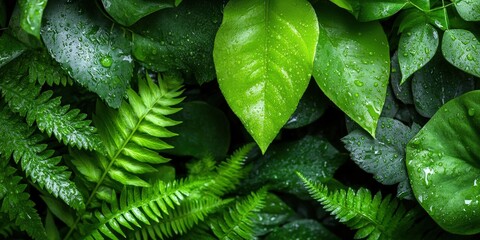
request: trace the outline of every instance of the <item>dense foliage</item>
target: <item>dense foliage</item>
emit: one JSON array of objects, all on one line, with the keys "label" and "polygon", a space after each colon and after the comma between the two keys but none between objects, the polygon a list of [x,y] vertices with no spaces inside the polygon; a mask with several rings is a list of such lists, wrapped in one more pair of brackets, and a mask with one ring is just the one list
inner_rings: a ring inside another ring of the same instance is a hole
[{"label": "dense foliage", "polygon": [[0,0],[0,236],[7,239],[391,239],[477,239],[480,233],[480,92],[480,0],[269,0]]}]

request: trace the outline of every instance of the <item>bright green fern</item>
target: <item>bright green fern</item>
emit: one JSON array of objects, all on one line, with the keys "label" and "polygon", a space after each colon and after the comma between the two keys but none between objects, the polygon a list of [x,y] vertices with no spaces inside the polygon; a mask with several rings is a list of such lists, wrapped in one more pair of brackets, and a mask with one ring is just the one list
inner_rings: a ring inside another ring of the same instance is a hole
[{"label": "bright green fern", "polygon": [[381,193],[377,193],[373,198],[369,190],[361,188],[357,191],[350,189],[346,190],[342,189],[330,192],[326,186],[320,183],[313,183],[299,173],[297,173],[314,199],[318,200],[324,207],[328,211],[333,215],[341,222],[345,224],[350,228],[356,230],[355,239],[359,239],[366,238],[370,240],[385,239],[402,239],[408,236],[407,233],[413,226],[417,220],[421,216],[418,211],[414,210],[407,211],[403,205],[395,198],[392,199],[390,195],[382,199]]},{"label": "bright green fern", "polygon": [[33,182],[37,182],[40,186],[55,196],[60,198],[70,206],[78,210],[82,209],[85,207],[82,195],[81,194],[74,183],[69,179],[70,175],[65,166],[58,166],[62,157],[53,157],[54,151],[50,150],[46,150],[47,146],[39,142],[45,138],[39,134],[35,134],[35,128],[28,126],[19,116],[12,113],[7,106],[0,111],[0,147],[0,153],[5,158],[9,158],[12,156],[16,163],[20,162],[23,169]]}]

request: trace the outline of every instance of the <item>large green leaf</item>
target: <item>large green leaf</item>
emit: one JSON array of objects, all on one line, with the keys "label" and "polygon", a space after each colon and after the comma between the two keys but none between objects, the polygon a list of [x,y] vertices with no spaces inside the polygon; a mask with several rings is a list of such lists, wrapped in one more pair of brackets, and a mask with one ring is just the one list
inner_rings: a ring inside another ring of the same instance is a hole
[{"label": "large green leaf", "polygon": [[405,82],[409,76],[425,65],[436,53],[439,42],[439,37],[435,28],[429,24],[425,23],[416,26],[403,33],[400,38],[398,53],[398,58],[402,75],[401,83]]},{"label": "large green leaf", "polygon": [[166,140],[164,140],[175,148],[167,150],[167,153],[184,156],[192,156],[200,158],[207,156],[219,157],[224,158],[226,155],[230,145],[230,126],[228,120],[223,112],[216,108],[204,102],[196,101],[192,102],[187,102],[179,106],[183,110],[171,116],[172,118],[183,123],[173,126],[169,129],[179,135]]},{"label": "large green leaf", "polygon": [[454,3],[457,10],[459,14],[464,20],[469,21],[480,21],[480,1],[476,0],[453,0]]},{"label": "large green leaf", "polygon": [[474,75],[480,78],[480,42],[476,36],[471,32],[467,30],[461,29],[450,29],[445,31],[442,43],[442,51],[445,59],[458,68],[466,72]]},{"label": "large green leaf", "polygon": [[312,71],[315,49],[318,38],[318,25],[314,10],[307,0],[293,0],[289,1],[279,0],[232,0],[226,6],[224,12],[224,19],[215,39],[214,60],[220,87],[229,105],[264,152],[295,110],[298,103],[308,85]]},{"label": "large green leaf", "polygon": [[480,232],[480,213],[478,209],[480,202],[480,166],[479,162],[480,156],[480,91],[476,90],[463,95],[445,104],[407,145],[407,169],[413,191],[418,202],[441,227],[450,232],[460,234],[472,234]]},{"label": "large green leaf", "polygon": [[437,55],[425,66],[414,74],[411,85],[415,107],[418,113],[424,117],[431,118],[437,111],[440,107],[450,100],[474,89],[475,85],[475,78],[468,74],[457,69],[447,62],[440,56]]},{"label": "large green leaf", "polygon": [[307,136],[302,139],[295,141],[275,144],[267,151],[263,157],[255,161],[249,176],[243,183],[251,188],[269,185],[270,189],[291,193],[303,198],[308,198],[308,192],[302,186],[302,181],[296,176],[295,171],[301,172],[310,178],[320,182],[326,182],[333,178],[333,173],[346,161],[346,156],[338,152],[338,150],[323,138],[316,136]]},{"label": "large green leaf", "polygon": [[44,13],[45,23],[42,29],[42,37],[53,58],[81,85],[98,94],[111,107],[118,108],[125,94],[126,89],[132,76],[133,62],[130,53],[130,43],[125,37],[125,32],[111,23],[96,7],[89,7],[91,1],[81,0],[72,2],[58,0],[50,1]]},{"label": "large green leaf", "polygon": [[404,197],[412,194],[409,192],[403,192],[403,189],[409,189],[408,179],[405,167],[405,148],[407,144],[415,135],[420,129],[419,125],[414,124],[411,128],[396,120],[389,118],[380,118],[379,125],[377,128],[377,135],[375,139],[368,135],[365,131],[359,130],[354,130],[346,136],[342,138],[346,148],[350,153],[352,160],[361,168],[365,171],[374,175],[376,180],[385,185],[390,185],[400,183],[397,192],[397,196]]},{"label": "large green leaf", "polygon": [[408,0],[360,0],[359,3],[360,3],[358,15],[358,19],[361,21],[369,21],[376,20],[388,17],[393,15],[398,12],[408,4]]},{"label": "large green leaf", "polygon": [[102,0],[103,5],[105,9],[112,17],[116,21],[122,25],[129,26],[133,24],[142,18],[152,13],[162,9],[173,7],[177,4],[178,0]]},{"label": "large green leaf", "polygon": [[350,15],[337,9],[325,6],[320,6],[317,12],[320,28],[320,34],[315,58],[313,74],[318,84],[325,94],[343,111],[351,118],[372,135],[375,135],[376,127],[385,99],[389,75],[389,53],[388,42],[380,24],[376,22],[362,23],[358,22]]},{"label": "large green leaf", "polygon": [[215,72],[212,55],[215,35],[221,22],[222,14],[222,0],[185,0],[178,7],[170,9],[165,9],[150,15],[142,19],[132,26],[133,33],[133,53],[136,59],[142,63],[148,68],[158,72],[162,72],[170,70],[180,70],[194,74],[196,79],[200,84],[215,79]]},{"label": "large green leaf", "polygon": [[34,36],[38,39],[40,39],[40,31],[42,19],[43,12],[47,4],[47,0],[19,0],[18,3],[20,7],[21,11],[20,18],[20,25],[24,31]]}]

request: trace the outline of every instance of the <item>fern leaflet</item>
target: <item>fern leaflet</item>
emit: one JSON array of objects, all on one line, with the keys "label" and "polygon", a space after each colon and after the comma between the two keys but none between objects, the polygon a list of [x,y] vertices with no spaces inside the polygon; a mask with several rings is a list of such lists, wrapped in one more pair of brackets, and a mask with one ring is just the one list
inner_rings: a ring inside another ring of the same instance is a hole
[{"label": "fern leaflet", "polygon": [[350,188],[347,190],[341,189],[333,192],[329,192],[327,187],[320,183],[315,184],[307,179],[299,173],[297,173],[314,199],[318,200],[324,207],[328,211],[337,218],[340,222],[345,223],[350,229],[356,229],[355,239],[359,239],[366,238],[370,240],[383,239],[396,239],[400,236],[406,237],[405,233],[412,227],[419,215],[415,210],[408,211],[402,206],[396,198],[392,199],[390,195],[383,199],[380,192],[373,197],[369,190],[361,188],[356,192]]},{"label": "fern leaflet", "polygon": [[41,85],[44,85],[46,82],[49,86],[56,85],[60,85],[60,84],[64,86],[73,84],[73,79],[69,77],[67,73],[61,68],[60,64],[53,59],[46,51],[37,51],[39,52],[25,53],[30,56],[28,65],[28,69],[29,81],[32,83],[37,82]]},{"label": "fern leaflet", "polygon": [[105,236],[111,239],[117,239],[116,233],[126,238],[126,236],[122,229],[123,227],[134,231],[134,227],[140,228],[143,225],[151,225],[151,221],[159,223],[160,219],[164,218],[172,212],[172,209],[176,209],[187,196],[196,189],[205,184],[205,181],[197,180],[181,180],[168,183],[159,182],[150,188],[128,187],[121,193],[119,203],[115,202],[109,207],[104,203],[101,211],[96,211],[95,215],[98,221],[93,226],[88,234],[86,234],[86,239],[100,239]]},{"label": "fern leaflet", "polygon": [[[0,166],[0,200],[3,200],[0,210],[1,212],[8,213],[10,220],[15,220],[15,224],[22,230],[26,231],[31,238],[41,240],[47,238],[46,232],[42,224],[41,218],[34,207],[35,204],[29,199],[30,195],[24,191],[27,185],[19,183],[22,177],[13,175],[16,171],[14,168],[9,166],[5,160],[1,159]],[[7,232],[9,228],[2,228]]]},{"label": "fern leaflet", "polygon": [[221,216],[210,221],[210,227],[218,239],[234,239],[232,240],[241,239],[253,239],[254,237],[253,223],[252,219],[256,212],[260,211],[264,207],[267,190],[262,187],[257,193],[253,192],[243,201],[235,204],[234,208],[230,208]]},{"label": "fern leaflet", "polygon": [[47,145],[38,143],[43,139],[43,136],[34,133],[35,129],[27,125],[19,116],[15,115],[5,106],[0,112],[0,127],[2,134],[0,134],[0,153],[6,158],[12,156],[16,163],[21,162],[21,165],[27,176],[30,176],[33,182],[38,182],[40,187],[44,188],[55,196],[60,198],[70,206],[78,210],[85,207],[82,196],[73,182],[69,180],[70,172],[66,171],[66,167],[57,165],[60,161],[62,157],[52,157],[54,151],[50,150],[46,150]]},{"label": "fern leaflet", "polygon": [[61,106],[60,96],[51,100],[53,92],[49,91],[41,92],[41,86],[29,82],[28,79],[27,73],[17,72],[16,69],[22,69],[21,65],[26,63],[20,59],[11,63],[5,67],[6,70],[0,80],[0,88],[5,100],[13,111],[26,118],[27,122],[30,126],[36,121],[38,127],[42,132],[46,132],[49,136],[54,135],[59,141],[69,145],[91,150],[92,149],[101,150],[101,142],[94,127],[90,125],[91,121],[85,119],[87,114],[83,114],[77,109],[69,109],[69,105]]},{"label": "fern leaflet", "polygon": [[4,213],[0,213],[0,236],[3,236],[3,239],[9,239],[13,232],[18,230],[18,227],[9,219],[8,215]]}]

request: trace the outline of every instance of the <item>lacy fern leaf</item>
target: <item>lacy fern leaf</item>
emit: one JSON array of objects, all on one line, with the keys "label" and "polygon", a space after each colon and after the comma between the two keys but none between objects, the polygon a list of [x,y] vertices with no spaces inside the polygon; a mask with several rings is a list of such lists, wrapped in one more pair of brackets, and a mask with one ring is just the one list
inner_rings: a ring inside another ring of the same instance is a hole
[{"label": "lacy fern leaf", "polygon": [[253,222],[252,219],[256,212],[260,211],[264,207],[267,190],[264,187],[257,192],[252,192],[245,200],[235,204],[234,208],[230,208],[221,216],[210,221],[210,227],[217,238],[223,240],[250,239],[254,238]]},{"label": "lacy fern leaf", "polygon": [[315,184],[307,179],[299,173],[297,173],[314,199],[318,200],[324,207],[328,211],[340,221],[352,229],[356,229],[355,239],[359,239],[366,238],[370,240],[385,239],[396,239],[401,232],[411,228],[418,216],[418,212],[414,211],[408,211],[402,206],[396,198],[392,199],[390,195],[383,199],[379,192],[372,199],[372,194],[366,188],[361,188],[357,191],[350,189],[346,190],[342,189],[330,192],[326,186],[320,183]]},{"label": "lacy fern leaf", "polygon": [[60,64],[53,59],[46,51],[37,51],[39,52],[27,53],[25,54],[29,56],[28,70],[29,80],[32,83],[37,82],[41,85],[44,85],[46,82],[49,86],[56,85],[62,85],[64,86],[73,84],[73,79],[69,77],[67,73],[61,68]]},{"label": "lacy fern leaf", "polygon": [[[151,225],[152,221],[158,223],[168,215],[172,213],[190,193],[194,191],[207,182],[200,180],[181,180],[168,183],[159,182],[150,188],[128,187],[121,193],[119,203],[115,202],[109,207],[104,203],[101,211],[96,211],[95,215],[98,221],[93,227],[91,231],[86,235],[86,239],[100,239],[105,236],[111,239],[117,239],[117,234],[126,238],[123,228],[134,230],[135,227],[140,228],[144,225]],[[182,222],[185,226],[189,225],[188,219],[184,220],[188,222]],[[198,215],[199,218],[204,215]],[[165,230],[167,234],[170,231]],[[180,230],[180,227],[175,230]]]},{"label": "lacy fern leaf", "polygon": [[[106,148],[107,155],[97,154],[97,159],[81,159],[87,161],[99,162],[104,172],[100,179],[96,179],[97,183],[102,183],[107,175],[112,179],[126,185],[149,187],[148,183],[137,176],[144,173],[155,172],[156,170],[151,164],[167,163],[169,159],[162,157],[158,151],[173,147],[160,139],[177,135],[165,128],[180,123],[164,116],[172,114],[181,109],[172,107],[184,99],[179,97],[182,93],[180,82],[176,79],[158,79],[158,85],[147,75],[146,79],[139,79],[138,94],[132,89],[127,90],[129,103],[123,102],[118,110],[112,109],[99,102],[97,106],[97,113],[93,118]],[[88,175],[88,172],[81,172]]]},{"label": "lacy fern leaf", "polygon": [[90,150],[94,149],[98,150],[102,149],[100,139],[96,133],[96,129],[90,125],[91,120],[85,120],[86,114],[80,113],[79,109],[70,109],[69,105],[61,106],[60,97],[51,99],[53,92],[49,91],[41,92],[41,87],[34,82],[29,82],[27,73],[17,72],[18,69],[22,69],[21,65],[26,63],[20,59],[11,63],[5,67],[6,71],[2,73],[3,77],[0,77],[0,88],[5,100],[12,110],[17,113],[26,118],[27,123],[31,126],[35,121],[40,131],[45,132],[50,136],[53,134],[60,142],[69,145]]},{"label": "lacy fern leaf", "polygon": [[[0,159],[0,200],[2,203],[0,211],[9,215],[9,219],[15,222],[16,225],[22,230],[26,231],[31,238],[35,239],[42,240],[47,238],[46,232],[42,224],[41,218],[34,207],[35,204],[30,200],[30,195],[24,191],[27,186],[24,184],[19,184],[21,177],[13,174],[17,171],[8,165],[6,160]],[[3,228],[5,233],[8,233],[8,228]]]},{"label": "lacy fern leaf", "polygon": [[0,139],[0,154],[7,158],[13,155],[13,158],[16,163],[21,162],[21,165],[27,176],[31,178],[33,182],[38,182],[41,188],[45,188],[48,192],[61,199],[70,206],[78,210],[85,208],[83,198],[76,186],[69,178],[70,172],[66,171],[66,166],[57,166],[62,157],[53,157],[54,151],[50,150],[46,150],[47,145],[38,143],[43,140],[43,136],[34,133],[35,129],[29,126],[18,116],[14,114],[5,106],[0,112]]}]

